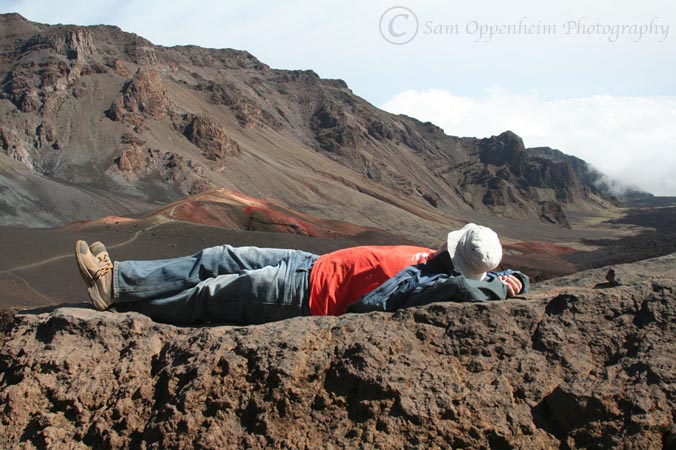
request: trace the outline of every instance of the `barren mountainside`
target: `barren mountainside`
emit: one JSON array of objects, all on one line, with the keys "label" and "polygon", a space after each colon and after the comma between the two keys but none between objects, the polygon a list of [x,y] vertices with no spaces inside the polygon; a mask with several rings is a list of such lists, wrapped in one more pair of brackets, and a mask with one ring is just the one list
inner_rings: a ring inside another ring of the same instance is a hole
[{"label": "barren mountainside", "polygon": [[528,151],[519,137],[510,131],[484,139],[449,136],[435,125],[384,112],[354,94],[343,81],[321,79],[312,71],[274,70],[245,51],[208,49],[192,46],[162,47],[112,26],[42,25],[15,14],[0,15],[0,219],[2,225],[50,226],[112,214],[125,215],[143,212],[177,199],[219,186],[273,201],[302,212],[424,238],[420,230],[462,221],[470,213],[483,213],[566,226],[566,211],[602,208],[609,203],[584,175],[585,168],[575,167],[571,161]]}]

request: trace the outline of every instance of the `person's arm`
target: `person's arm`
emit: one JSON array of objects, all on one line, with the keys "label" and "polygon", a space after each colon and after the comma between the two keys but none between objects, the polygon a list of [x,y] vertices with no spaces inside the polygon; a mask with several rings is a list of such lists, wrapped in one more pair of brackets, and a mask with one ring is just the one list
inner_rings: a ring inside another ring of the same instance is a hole
[{"label": "person's arm", "polygon": [[[473,280],[458,276],[443,274],[429,274],[421,271],[419,266],[409,266],[371,292],[367,294],[348,307],[346,312],[393,311],[397,309],[437,302],[448,301],[464,302],[469,301],[482,301],[506,299],[509,294],[508,285],[501,281],[497,273],[489,273],[486,280]],[[503,276],[517,276],[520,280],[524,280],[522,292],[528,289],[528,277],[520,272],[510,271]]]},{"label": "person's arm", "polygon": [[[442,248],[430,257],[428,261],[418,266],[422,271],[431,274],[436,274],[443,273],[449,275],[458,275],[454,270],[452,259],[446,249]],[[528,291],[529,287],[529,282],[528,277],[521,273],[510,269],[499,272],[494,272],[502,282],[506,284],[508,289],[507,297],[512,297]]]},{"label": "person's arm", "polygon": [[397,274],[389,279],[372,291],[363,296],[355,302],[347,306],[346,312],[358,312],[387,311],[393,309],[388,309],[388,299],[398,292],[407,292],[412,289],[413,281],[421,271],[415,266],[410,266],[403,269]]}]

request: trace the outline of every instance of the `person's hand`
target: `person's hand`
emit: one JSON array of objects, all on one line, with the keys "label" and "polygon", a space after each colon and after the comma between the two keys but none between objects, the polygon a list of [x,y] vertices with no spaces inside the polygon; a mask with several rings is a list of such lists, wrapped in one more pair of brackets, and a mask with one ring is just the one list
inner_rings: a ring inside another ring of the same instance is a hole
[{"label": "person's hand", "polygon": [[516,276],[512,275],[503,275],[499,277],[500,281],[507,285],[508,290],[507,295],[508,298],[518,295],[521,291],[523,287],[522,282]]}]

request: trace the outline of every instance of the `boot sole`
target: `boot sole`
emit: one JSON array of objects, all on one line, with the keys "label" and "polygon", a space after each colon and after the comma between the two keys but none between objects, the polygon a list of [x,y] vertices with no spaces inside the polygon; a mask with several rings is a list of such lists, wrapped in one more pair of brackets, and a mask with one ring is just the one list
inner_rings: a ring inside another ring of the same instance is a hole
[{"label": "boot sole", "polygon": [[75,254],[79,271],[84,281],[89,285],[93,284],[94,282],[93,278],[86,268],[82,259],[83,255],[80,251],[80,244],[82,243],[87,249],[88,252],[90,250],[85,241],[78,240],[75,244]]},{"label": "boot sole", "polygon": [[92,302],[95,308],[99,311],[103,311],[107,310],[112,303],[107,303],[100,295],[97,286],[94,284],[87,288],[87,291]]},{"label": "boot sole", "polygon": [[86,268],[82,260],[83,254],[80,250],[81,243],[89,252],[89,248],[85,241],[77,241],[75,245],[75,253],[79,271],[83,279],[88,286],[87,291],[91,301],[97,311],[105,311],[113,302],[107,303],[100,295],[98,289],[93,278]]}]

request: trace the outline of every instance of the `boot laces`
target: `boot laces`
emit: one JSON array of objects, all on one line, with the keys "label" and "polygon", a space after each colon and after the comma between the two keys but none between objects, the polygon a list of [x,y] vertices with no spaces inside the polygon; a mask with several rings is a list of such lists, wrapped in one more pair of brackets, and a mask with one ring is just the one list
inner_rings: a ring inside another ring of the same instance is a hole
[{"label": "boot laces", "polygon": [[112,263],[107,252],[97,255],[97,259],[101,262],[102,266],[97,269],[93,276],[93,280],[96,281],[111,271],[113,267]]}]

